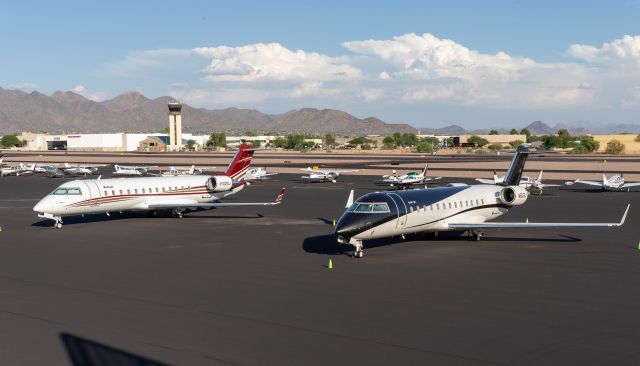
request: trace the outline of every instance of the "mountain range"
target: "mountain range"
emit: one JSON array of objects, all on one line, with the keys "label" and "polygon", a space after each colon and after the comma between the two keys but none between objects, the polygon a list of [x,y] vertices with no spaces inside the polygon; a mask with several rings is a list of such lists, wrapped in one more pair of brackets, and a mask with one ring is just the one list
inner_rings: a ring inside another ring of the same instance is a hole
[{"label": "mountain range", "polygon": [[[0,88],[0,134],[27,131],[57,133],[100,133],[124,131],[129,132],[160,132],[167,126],[167,104],[174,100],[167,96],[151,99],[137,92],[128,92],[106,101],[96,102],[69,91],[64,92],[58,91],[48,96],[36,91],[29,93],[18,90],[7,90]],[[249,130],[260,132],[272,131],[282,133],[298,132],[309,133],[329,133],[351,135],[406,133],[418,133],[417,129],[407,124],[391,124],[374,117],[361,119],[340,110],[305,108],[291,111],[281,114],[267,114],[256,110],[232,108],[214,110],[194,107],[185,104],[182,109],[183,119],[183,128],[186,132],[201,133],[221,132],[240,133]],[[552,127],[540,120],[525,126],[533,135],[552,134],[564,128],[574,135],[593,133],[640,133],[640,124],[614,124],[580,121],[569,124],[558,123]],[[421,133],[442,135],[487,134],[489,129],[468,130],[456,124],[440,128],[419,128]],[[496,128],[500,133],[509,133],[510,129]],[[523,127],[513,126],[519,130]]]},{"label": "mountain range", "polygon": [[[168,96],[150,99],[137,92],[127,92],[112,99],[101,102],[93,101],[73,92],[55,92],[49,96],[36,91],[29,93],[17,90],[7,90],[0,88],[0,134],[27,131],[57,133],[100,133],[125,131],[130,132],[158,132],[168,126],[167,104],[174,100]],[[183,128],[186,132],[203,133],[219,132],[270,131],[285,133],[295,132],[312,133],[331,133],[352,135],[406,133],[417,133],[417,129],[407,124],[391,124],[374,117],[360,119],[341,110],[304,108],[274,115],[266,114],[256,110],[232,108],[217,110],[195,108],[185,104],[182,109]]]},{"label": "mountain range", "polygon": [[[523,128],[527,128],[532,135],[542,135],[555,134],[561,129],[567,129],[573,135],[600,134],[627,133],[640,133],[640,124],[603,124],[584,122],[575,122],[570,125],[561,122],[556,123],[553,127],[541,121],[535,121],[524,127],[514,127],[519,131]],[[468,130],[458,125],[454,124],[440,128],[420,128],[419,131],[424,134],[447,135],[484,134],[488,134],[491,130],[485,129]],[[500,134],[509,134],[511,129],[499,128],[495,128]]]}]

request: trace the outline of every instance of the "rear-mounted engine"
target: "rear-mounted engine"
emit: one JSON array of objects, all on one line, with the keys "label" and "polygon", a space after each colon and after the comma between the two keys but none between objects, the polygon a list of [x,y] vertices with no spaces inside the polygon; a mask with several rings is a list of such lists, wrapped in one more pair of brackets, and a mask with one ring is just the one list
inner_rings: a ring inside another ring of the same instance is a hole
[{"label": "rear-mounted engine", "polygon": [[217,192],[228,191],[232,189],[233,182],[231,178],[226,176],[211,176],[207,181],[206,185],[208,191],[213,192]]},{"label": "rear-mounted engine", "polygon": [[528,197],[528,193],[526,189],[522,187],[518,186],[509,186],[511,187],[506,187],[501,190],[499,197],[499,201],[504,204],[511,206],[521,205],[526,202]]}]

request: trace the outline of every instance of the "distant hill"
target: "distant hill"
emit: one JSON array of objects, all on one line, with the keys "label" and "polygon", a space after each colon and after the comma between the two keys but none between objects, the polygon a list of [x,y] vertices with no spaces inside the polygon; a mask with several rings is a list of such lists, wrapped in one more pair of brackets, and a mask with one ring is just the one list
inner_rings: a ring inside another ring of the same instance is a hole
[{"label": "distant hill", "polygon": [[[562,123],[558,123],[552,127],[545,123],[540,121],[535,121],[524,127],[528,129],[533,135],[537,135],[556,134],[559,129],[566,129],[573,135],[582,135],[591,133],[589,129],[582,127],[575,127]],[[482,134],[488,134],[491,129],[480,129],[468,130],[456,124],[440,128],[419,128],[420,132],[424,134],[447,135]],[[612,125],[608,125],[609,128],[607,133],[624,132],[634,132],[635,129],[628,125],[620,125],[616,126]],[[492,128],[503,134],[509,134],[510,129],[500,128]],[[601,126],[601,130],[603,130],[605,126]],[[517,128],[519,132],[523,128]],[[640,126],[635,126],[636,128],[640,128]]]},{"label": "distant hill", "polygon": [[[100,133],[124,131],[129,132],[151,132],[160,131],[167,126],[167,103],[173,99],[167,96],[151,99],[137,92],[128,92],[103,102],[95,102],[73,92],[56,92],[48,96],[38,92],[27,93],[15,90],[5,90],[0,87],[0,134],[27,131],[58,133]],[[214,131],[241,132],[245,130],[287,132],[328,133],[362,135],[367,134],[417,133],[417,129],[407,124],[390,124],[373,117],[361,119],[339,110],[306,108],[275,115],[269,115],[256,110],[232,108],[213,110],[192,107],[185,104],[183,108],[183,129],[190,132],[210,133]]]}]

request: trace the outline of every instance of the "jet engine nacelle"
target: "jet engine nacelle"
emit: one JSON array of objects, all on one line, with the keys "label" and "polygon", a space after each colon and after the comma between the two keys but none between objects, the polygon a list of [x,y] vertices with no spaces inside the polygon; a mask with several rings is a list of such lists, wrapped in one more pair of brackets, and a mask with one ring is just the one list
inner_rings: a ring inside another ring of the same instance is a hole
[{"label": "jet engine nacelle", "polygon": [[212,192],[220,192],[232,190],[233,182],[231,178],[227,176],[211,176],[207,181],[206,185],[208,190]]},{"label": "jet engine nacelle", "polygon": [[501,203],[511,206],[521,205],[525,203],[529,195],[528,191],[524,188],[519,186],[511,186],[503,188],[500,192],[499,199]]}]

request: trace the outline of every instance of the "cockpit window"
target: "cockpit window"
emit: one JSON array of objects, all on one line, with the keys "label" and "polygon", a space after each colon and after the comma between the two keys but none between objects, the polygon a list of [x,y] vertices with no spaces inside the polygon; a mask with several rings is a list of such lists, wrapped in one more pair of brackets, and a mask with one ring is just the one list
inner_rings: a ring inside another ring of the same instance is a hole
[{"label": "cockpit window", "polygon": [[379,213],[390,212],[389,207],[387,203],[354,203],[349,209],[349,211],[359,213]]},{"label": "cockpit window", "polygon": [[375,203],[373,206],[373,212],[388,212],[390,211],[387,203]]},{"label": "cockpit window", "polygon": [[51,193],[54,195],[81,195],[81,191],[80,188],[58,188]]},{"label": "cockpit window", "polygon": [[361,203],[355,208],[354,212],[371,212],[373,207],[373,205],[368,203]]}]

